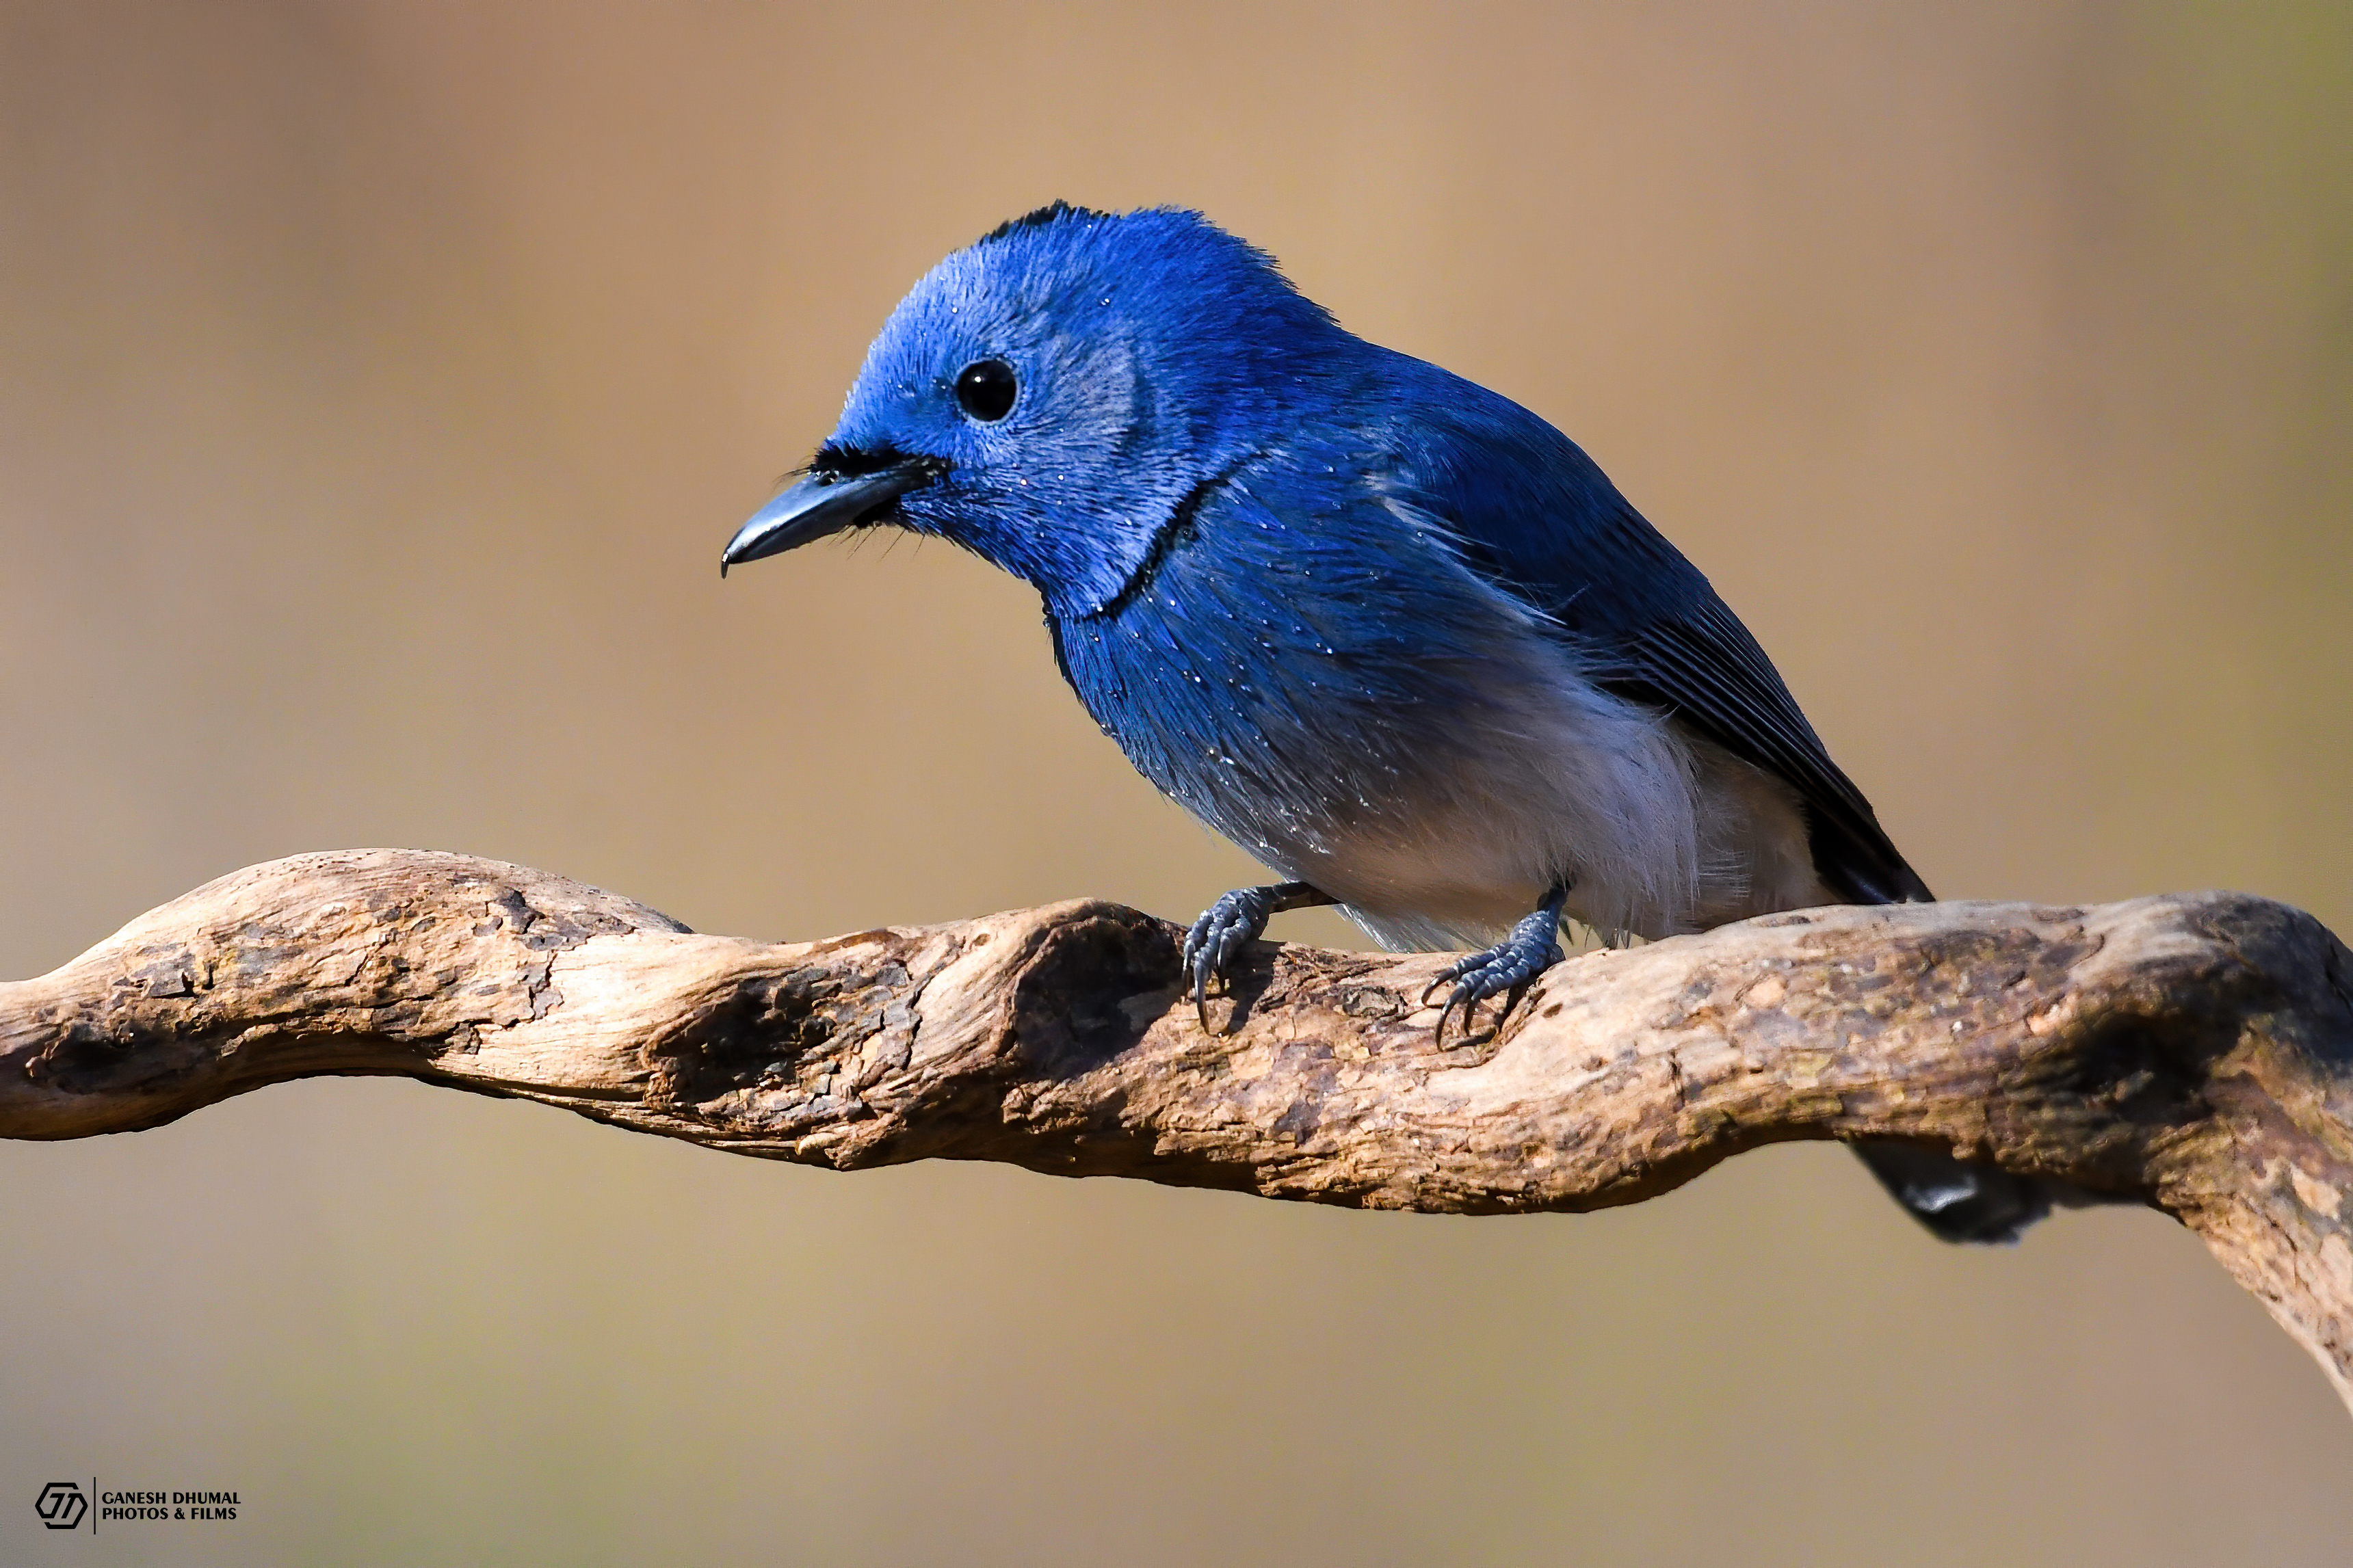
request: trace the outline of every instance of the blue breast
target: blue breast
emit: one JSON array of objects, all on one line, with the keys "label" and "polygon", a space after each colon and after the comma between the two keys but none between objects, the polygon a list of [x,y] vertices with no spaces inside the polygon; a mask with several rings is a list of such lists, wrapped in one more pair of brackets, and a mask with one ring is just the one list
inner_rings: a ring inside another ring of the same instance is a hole
[{"label": "blue breast", "polygon": [[1278,867],[1289,862],[1288,847],[1390,824],[1404,832],[1434,778],[1463,760],[1449,744],[1548,674],[1527,657],[1539,643],[1518,607],[1462,565],[1436,530],[1391,507],[1377,479],[1288,453],[1247,466],[1212,488],[1166,530],[1153,557],[1125,594],[1098,614],[1050,619],[1061,670],[1091,714],[1147,778],[1208,824]]}]

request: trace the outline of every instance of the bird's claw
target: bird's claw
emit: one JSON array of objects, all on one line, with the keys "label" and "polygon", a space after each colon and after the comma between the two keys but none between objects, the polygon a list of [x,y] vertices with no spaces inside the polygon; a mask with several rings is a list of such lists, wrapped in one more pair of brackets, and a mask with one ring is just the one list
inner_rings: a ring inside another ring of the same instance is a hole
[{"label": "bird's claw", "polygon": [[1448,964],[1424,991],[1421,1000],[1424,1006],[1440,988],[1451,984],[1453,988],[1440,1011],[1433,1038],[1442,1050],[1447,1020],[1458,1005],[1463,1008],[1463,1035],[1471,1034],[1477,1003],[1493,995],[1516,991],[1565,956],[1557,939],[1557,910],[1541,910],[1522,920],[1505,941],[1480,952],[1469,954]]},{"label": "bird's claw", "polygon": [[1224,894],[1196,920],[1183,942],[1181,962],[1191,981],[1192,998],[1203,1033],[1214,1035],[1222,1032],[1211,1026],[1206,1005],[1209,982],[1225,979],[1235,957],[1261,936],[1274,910],[1271,892],[1264,888],[1243,888]]}]

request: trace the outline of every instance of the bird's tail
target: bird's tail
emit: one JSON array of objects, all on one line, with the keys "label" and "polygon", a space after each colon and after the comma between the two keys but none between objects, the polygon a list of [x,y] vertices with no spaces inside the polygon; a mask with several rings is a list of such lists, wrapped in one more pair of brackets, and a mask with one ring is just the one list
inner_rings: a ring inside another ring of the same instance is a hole
[{"label": "bird's tail", "polygon": [[1875,1141],[1853,1144],[1855,1153],[1902,1206],[1932,1233],[1947,1242],[1992,1244],[2014,1243],[2027,1228],[2048,1215],[2052,1206],[2078,1206],[2093,1199],[2077,1189],[2047,1180],[2016,1175],[1989,1163],[1963,1161],[1934,1149],[1904,1142]]},{"label": "bird's tail", "polygon": [[[1854,1143],[1854,1152],[1899,1205],[1938,1238],[1953,1243],[2014,1244],[2027,1228],[2048,1215],[2053,1207],[2082,1207],[2108,1200],[2066,1183],[2010,1173],[1991,1163],[1962,1160],[1934,1147],[1888,1141]],[[1878,883],[1851,876],[1841,889],[1854,901],[1873,904],[1932,900],[1928,889],[1881,835],[1883,854]]]}]

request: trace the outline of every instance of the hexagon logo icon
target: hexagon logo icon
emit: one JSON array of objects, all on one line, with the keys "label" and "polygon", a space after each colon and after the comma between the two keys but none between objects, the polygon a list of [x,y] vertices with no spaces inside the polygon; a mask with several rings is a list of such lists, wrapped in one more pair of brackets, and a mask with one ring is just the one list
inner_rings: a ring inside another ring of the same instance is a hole
[{"label": "hexagon logo icon", "polygon": [[70,1481],[53,1481],[43,1486],[37,1500],[37,1512],[47,1529],[57,1531],[69,1531],[78,1528],[87,1514],[88,1500],[78,1484]]}]

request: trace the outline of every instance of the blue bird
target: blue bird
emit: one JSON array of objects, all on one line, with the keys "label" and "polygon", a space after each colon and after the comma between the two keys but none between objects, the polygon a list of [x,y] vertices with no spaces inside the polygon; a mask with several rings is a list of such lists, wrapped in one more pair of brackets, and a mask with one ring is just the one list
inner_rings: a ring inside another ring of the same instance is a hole
[{"label": "blue bird", "polygon": [[[1793,908],[1932,898],[1825,749],[1758,645],[1697,571],[1635,510],[1583,450],[1535,414],[1444,370],[1355,337],[1284,279],[1271,258],[1191,212],[1153,208],[1117,216],[1058,203],[1001,226],[920,279],[875,339],[835,428],[805,472],[733,536],[721,570],[849,529],[885,525],[953,541],[1037,588],[1059,668],[1092,716],[1153,784],[1283,879],[1226,894],[1192,927],[1183,951],[1197,1005],[1278,910],[1333,903],[1385,947],[1476,951],[1443,971],[1450,1011],[1512,992],[1559,959],[1564,914],[1606,933],[1658,938]],[[1939,1151],[1892,1142],[1857,1148],[1898,1201],[1947,1240],[2010,1240],[2063,1193]]]}]

